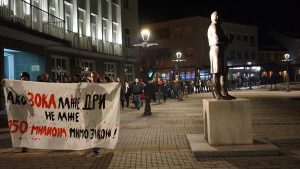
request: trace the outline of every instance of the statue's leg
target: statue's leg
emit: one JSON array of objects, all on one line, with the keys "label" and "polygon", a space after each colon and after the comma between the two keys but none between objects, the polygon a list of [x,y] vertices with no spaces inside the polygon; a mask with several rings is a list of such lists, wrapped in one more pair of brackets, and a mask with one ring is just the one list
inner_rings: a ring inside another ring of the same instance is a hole
[{"label": "statue's leg", "polygon": [[214,90],[215,86],[215,81],[216,83],[215,78],[215,74],[212,74],[211,85],[210,84],[210,89],[212,93],[214,98],[216,98],[215,89]]},{"label": "statue's leg", "polygon": [[216,98],[216,99],[223,100],[228,100],[228,98],[224,97],[221,92],[221,83],[220,74],[216,74],[215,77],[215,83],[214,87]]},{"label": "statue's leg", "polygon": [[228,81],[227,74],[223,75],[221,75],[220,80],[221,85],[221,89],[223,96],[229,99],[235,99],[235,97],[228,94]]}]

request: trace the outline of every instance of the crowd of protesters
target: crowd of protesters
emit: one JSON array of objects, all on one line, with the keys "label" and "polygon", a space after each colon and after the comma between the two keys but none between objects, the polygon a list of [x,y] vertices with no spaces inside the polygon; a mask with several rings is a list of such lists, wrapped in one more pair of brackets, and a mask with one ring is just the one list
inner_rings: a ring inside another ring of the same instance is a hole
[{"label": "crowd of protesters", "polygon": [[[145,83],[140,78],[135,78],[133,82],[123,81],[118,77],[115,79],[109,76],[105,76],[101,77],[96,71],[91,71],[84,74],[76,74],[71,76],[64,74],[62,82],[56,79],[52,81],[49,77],[49,73],[45,73],[38,76],[36,81],[39,82],[67,83],[77,83],[81,82],[94,83],[102,83],[117,82],[121,84],[121,104],[122,108],[130,108],[130,103],[134,103],[134,108],[139,110],[143,106],[145,98]],[[164,102],[168,99],[178,99],[178,101],[182,101],[184,97],[190,94],[197,93],[201,93],[210,92],[211,86],[212,83],[210,79],[201,79],[197,77],[193,80],[185,80],[187,81],[177,79],[173,80],[155,80],[149,81],[148,88],[151,102],[155,102],[159,99],[165,100]],[[228,78],[228,86],[229,90],[249,85],[250,81],[249,79],[234,79]],[[261,81],[257,78],[252,77],[251,81],[252,85],[259,85],[263,80]],[[29,73],[23,72],[21,77],[26,76],[30,77]]]},{"label": "crowd of protesters", "polygon": [[[102,83],[117,82],[121,84],[121,104],[122,108],[129,108],[131,102],[134,103],[134,108],[138,110],[143,106],[145,98],[145,83],[140,78],[135,78],[133,82],[126,81],[121,81],[119,77],[115,79],[111,77],[107,76],[101,77],[96,71],[91,71],[84,74],[76,74],[71,76],[64,74],[61,81],[57,79],[51,80],[48,73],[45,73],[38,76],[36,80],[38,82],[68,83],[77,83],[81,82],[94,83]],[[190,80],[186,81],[176,79],[172,81],[166,80],[156,80],[149,81],[148,88],[150,96],[150,101],[156,102],[158,98],[165,101],[168,99],[178,99],[178,101],[183,101],[183,97],[193,93],[201,93],[210,91],[211,81],[209,80],[203,80],[198,77],[194,80]],[[22,74],[30,76],[28,72],[23,72]]]},{"label": "crowd of protesters", "polygon": [[[121,84],[120,103],[122,108],[132,108],[131,103],[133,103],[134,108],[138,110],[142,107],[145,101],[145,88],[146,84],[140,78],[135,78],[133,82],[123,81],[118,77],[115,79],[111,77],[107,76],[101,77],[96,71],[86,72],[84,75],[80,74],[76,74],[72,76],[64,75],[63,81],[56,80],[52,81],[49,77],[49,74],[45,73],[37,77],[37,81],[40,82],[70,83],[88,82],[89,83],[102,83],[117,82]],[[164,101],[164,102],[168,99],[178,99],[178,101],[183,101],[184,95],[186,98],[188,94],[199,93],[211,92],[211,85],[212,83],[210,79],[201,79],[197,77],[193,80],[185,80],[187,81],[177,79],[173,80],[150,80],[148,84],[148,88],[150,97],[150,102],[155,102],[159,99]],[[234,79],[228,78],[228,90],[232,90],[241,87],[249,85],[250,81],[249,79]],[[259,85],[263,80],[261,81],[257,78],[253,77],[251,80],[252,85]],[[30,75],[26,72],[23,72],[20,78],[24,77],[25,75],[27,80],[30,79]]]}]

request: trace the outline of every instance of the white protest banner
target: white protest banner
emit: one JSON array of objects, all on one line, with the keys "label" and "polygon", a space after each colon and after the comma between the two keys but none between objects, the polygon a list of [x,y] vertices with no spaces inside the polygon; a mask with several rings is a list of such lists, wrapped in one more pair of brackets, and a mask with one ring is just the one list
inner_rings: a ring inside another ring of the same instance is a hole
[{"label": "white protest banner", "polygon": [[107,83],[103,84],[87,83],[45,83],[24,81],[12,80],[4,80],[4,85],[5,101],[8,117],[8,122],[12,139],[13,147],[24,147],[40,149],[73,150],[79,150],[97,147],[101,147],[110,149],[114,149],[118,141],[120,118],[120,85],[117,83]]}]

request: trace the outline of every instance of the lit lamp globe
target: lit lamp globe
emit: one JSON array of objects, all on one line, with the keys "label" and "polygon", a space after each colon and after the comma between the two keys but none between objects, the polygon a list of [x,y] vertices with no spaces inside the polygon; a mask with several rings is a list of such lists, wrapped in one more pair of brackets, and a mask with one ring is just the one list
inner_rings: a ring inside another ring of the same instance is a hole
[{"label": "lit lamp globe", "polygon": [[176,52],[176,57],[177,59],[181,59],[182,55],[182,53],[180,52]]},{"label": "lit lamp globe", "polygon": [[141,35],[144,42],[145,42],[149,41],[150,37],[150,31],[148,29],[144,29],[141,31]]},{"label": "lit lamp globe", "polygon": [[252,62],[247,62],[247,63],[249,66],[249,89],[252,89],[252,85],[251,74],[251,68]]},{"label": "lit lamp globe", "polygon": [[288,61],[290,56],[289,54],[285,54],[284,56],[286,61]]}]

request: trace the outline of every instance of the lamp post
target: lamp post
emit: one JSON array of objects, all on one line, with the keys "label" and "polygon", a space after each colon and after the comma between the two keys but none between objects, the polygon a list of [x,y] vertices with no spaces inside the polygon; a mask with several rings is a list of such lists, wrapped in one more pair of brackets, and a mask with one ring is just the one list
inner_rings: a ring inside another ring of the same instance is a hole
[{"label": "lamp post", "polygon": [[289,62],[294,59],[290,59],[290,55],[289,54],[285,54],[284,57],[284,59],[280,61],[286,62],[287,65],[286,66],[287,80],[287,87],[286,91],[289,92],[290,92],[290,85],[289,70]]},{"label": "lamp post", "polygon": [[249,66],[249,74],[248,72],[249,76],[249,89],[252,89],[252,84],[251,86],[252,81],[251,76],[251,68],[252,62],[247,62],[247,63]]},{"label": "lamp post", "polygon": [[[146,83],[145,90],[145,102],[144,115],[146,116],[150,116],[152,114],[151,111],[150,101],[149,84],[148,74],[149,68],[149,57],[146,55],[144,71],[143,75],[143,81],[147,82]],[[146,54],[147,54],[146,51],[147,53],[146,49],[151,46],[155,46],[159,44],[155,43],[151,43],[149,42],[150,36],[150,31],[147,29],[143,29],[141,32],[141,34],[143,42],[136,44],[132,45],[135,46],[142,47]]]},{"label": "lamp post", "polygon": [[[178,68],[178,63],[181,62],[185,61],[186,60],[182,58],[182,52],[178,51],[176,53],[176,59],[175,59],[171,61],[175,62],[175,69],[177,73],[178,71],[178,79],[179,85],[181,89],[179,94],[179,96],[178,100],[182,101],[183,99],[182,100],[183,96],[183,92],[185,91],[181,91],[182,90],[181,86],[182,82],[180,80],[180,72]],[[176,77],[176,72],[175,75]]]},{"label": "lamp post", "polygon": [[184,59],[182,59],[182,52],[178,51],[176,53],[176,59],[171,60],[174,62],[175,62],[175,77],[177,72],[178,72],[178,76],[179,76],[178,78],[180,78],[180,71],[179,73],[178,64],[180,62],[187,61]]}]

